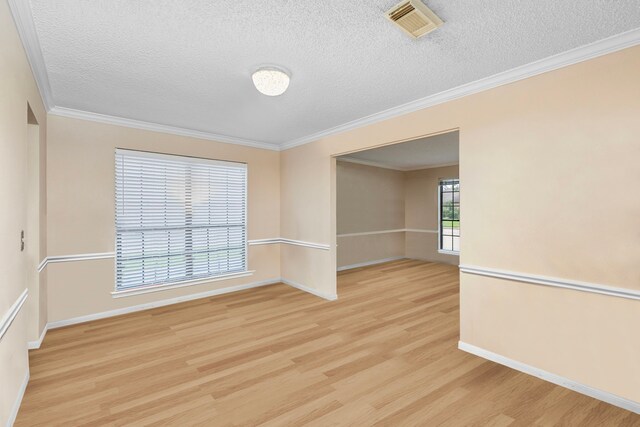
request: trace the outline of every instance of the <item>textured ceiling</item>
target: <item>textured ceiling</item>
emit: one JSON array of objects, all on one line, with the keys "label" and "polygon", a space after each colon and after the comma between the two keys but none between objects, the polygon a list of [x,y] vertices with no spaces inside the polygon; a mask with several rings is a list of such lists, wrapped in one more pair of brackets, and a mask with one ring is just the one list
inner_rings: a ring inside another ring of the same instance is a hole
[{"label": "textured ceiling", "polygon": [[459,162],[459,133],[458,131],[415,140],[362,151],[339,157],[337,159],[401,170],[409,170],[456,164]]},{"label": "textured ceiling", "polygon": [[[518,1],[426,0],[427,4],[446,22],[442,28],[418,40],[412,40],[388,22],[383,13],[398,1],[394,0],[182,0],[31,0],[32,12],[52,90],[54,103],[58,106],[264,142],[283,143],[586,44],[640,27],[640,2],[636,0],[556,0]],[[292,73],[290,89],[281,97],[261,96],[253,86],[249,75],[260,64],[276,64]]]}]

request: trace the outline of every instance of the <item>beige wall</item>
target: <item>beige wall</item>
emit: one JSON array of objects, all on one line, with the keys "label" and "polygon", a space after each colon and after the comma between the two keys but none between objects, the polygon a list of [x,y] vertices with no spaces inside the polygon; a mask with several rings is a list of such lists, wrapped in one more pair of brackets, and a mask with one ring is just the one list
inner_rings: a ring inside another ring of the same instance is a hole
[{"label": "beige wall", "polygon": [[404,173],[400,171],[346,162],[338,161],[336,167],[336,200],[337,254],[337,268],[385,259],[404,257],[404,232],[351,236],[340,236],[346,234],[404,229],[405,220]]},{"label": "beige wall", "polygon": [[[282,152],[282,225],[287,237],[329,243],[336,224],[331,156],[459,128],[460,132],[461,228],[461,263],[640,290],[640,220],[640,200],[632,190],[640,185],[640,119],[640,78],[640,47],[635,47],[375,124],[319,140]],[[640,340],[634,340],[640,320],[640,302],[625,299],[464,274],[461,278],[461,340],[613,394],[640,402]],[[318,251],[297,255],[304,250],[290,247],[282,266],[300,282],[326,292],[335,292],[335,247],[330,257]],[[611,201],[615,201],[614,221]]]},{"label": "beige wall", "polygon": [[[0,2],[0,195],[2,202],[0,206],[0,257],[2,264],[0,291],[0,318],[4,317],[8,310],[30,284],[27,280],[27,252],[20,252],[20,231],[25,230],[28,236],[38,232],[27,228],[27,202],[25,195],[28,190],[28,174],[27,149],[29,144],[27,106],[31,106],[35,117],[40,124],[39,139],[43,147],[46,142],[46,115],[28,63],[6,2]],[[27,342],[36,329],[38,319],[33,317],[39,310],[26,308],[34,304],[38,306],[38,293],[34,292],[0,341],[0,425],[6,425],[28,370]]]},{"label": "beige wall", "polygon": [[336,172],[337,198],[337,235],[343,234],[398,229],[404,228],[405,220],[404,173],[400,171],[346,162],[338,160]]},{"label": "beige wall", "polygon": [[[111,252],[115,251],[114,204],[114,156],[116,148],[135,149],[248,163],[248,236],[250,240],[280,237],[280,173],[278,152],[159,133],[50,115],[48,122],[48,234],[49,256],[56,256]],[[252,276],[115,299],[111,295],[115,285],[113,258],[96,260],[48,264],[48,313],[50,322],[58,321],[226,287],[280,278],[280,245],[249,246],[249,270],[256,270]]]},{"label": "beige wall", "polygon": [[407,230],[405,240],[405,256],[408,258],[447,263],[457,265],[459,264],[459,257],[455,255],[439,253],[438,202],[439,181],[443,178],[459,178],[458,166],[432,168],[405,172],[405,222]]}]

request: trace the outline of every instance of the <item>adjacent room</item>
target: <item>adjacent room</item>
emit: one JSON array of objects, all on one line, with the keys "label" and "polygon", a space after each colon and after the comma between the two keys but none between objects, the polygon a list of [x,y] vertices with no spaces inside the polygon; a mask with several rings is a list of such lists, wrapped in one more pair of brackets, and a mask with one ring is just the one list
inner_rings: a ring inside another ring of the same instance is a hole
[{"label": "adjacent room", "polygon": [[619,426],[640,426],[640,198],[634,190],[640,183],[640,5],[637,0],[604,1],[466,2],[458,0],[286,1],[185,0],[178,2],[83,0],[0,0],[0,426]]},{"label": "adjacent room", "polygon": [[460,249],[460,201],[459,164],[459,132],[455,131],[357,152],[337,157],[336,174],[336,188],[337,262],[338,272],[406,258],[434,262],[458,265]]}]

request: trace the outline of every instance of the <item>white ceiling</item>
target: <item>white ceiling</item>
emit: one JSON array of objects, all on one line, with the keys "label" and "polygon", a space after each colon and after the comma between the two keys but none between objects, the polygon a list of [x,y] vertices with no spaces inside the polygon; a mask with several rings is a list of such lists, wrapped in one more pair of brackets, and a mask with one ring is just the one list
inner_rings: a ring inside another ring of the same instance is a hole
[{"label": "white ceiling", "polygon": [[459,164],[459,131],[447,133],[367,150],[338,157],[339,160],[399,170],[413,170]]},{"label": "white ceiling", "polygon": [[[446,22],[442,28],[420,39],[412,40],[388,22],[383,13],[398,1],[394,0],[347,1],[343,0],[185,0],[181,1],[123,0],[29,0],[55,106],[280,145],[419,99],[618,34],[640,27],[640,3],[636,0],[555,0],[517,1],[425,0],[427,4]],[[256,92],[249,75],[260,64],[275,64],[292,72],[290,89],[282,96],[270,98]]]}]

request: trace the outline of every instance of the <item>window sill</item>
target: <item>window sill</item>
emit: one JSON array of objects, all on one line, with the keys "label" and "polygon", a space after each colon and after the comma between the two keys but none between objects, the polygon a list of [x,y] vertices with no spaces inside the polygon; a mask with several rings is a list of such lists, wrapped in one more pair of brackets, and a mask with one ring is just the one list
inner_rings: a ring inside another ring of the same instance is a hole
[{"label": "window sill", "polygon": [[213,282],[251,276],[256,270],[252,270],[250,271],[246,271],[198,279],[178,282],[167,284],[150,285],[142,287],[124,290],[118,290],[111,292],[112,298],[119,298],[139,295],[149,293],[197,285]]},{"label": "window sill", "polygon": [[460,252],[458,251],[442,250],[440,249],[439,248],[438,253],[448,255],[460,256]]}]

